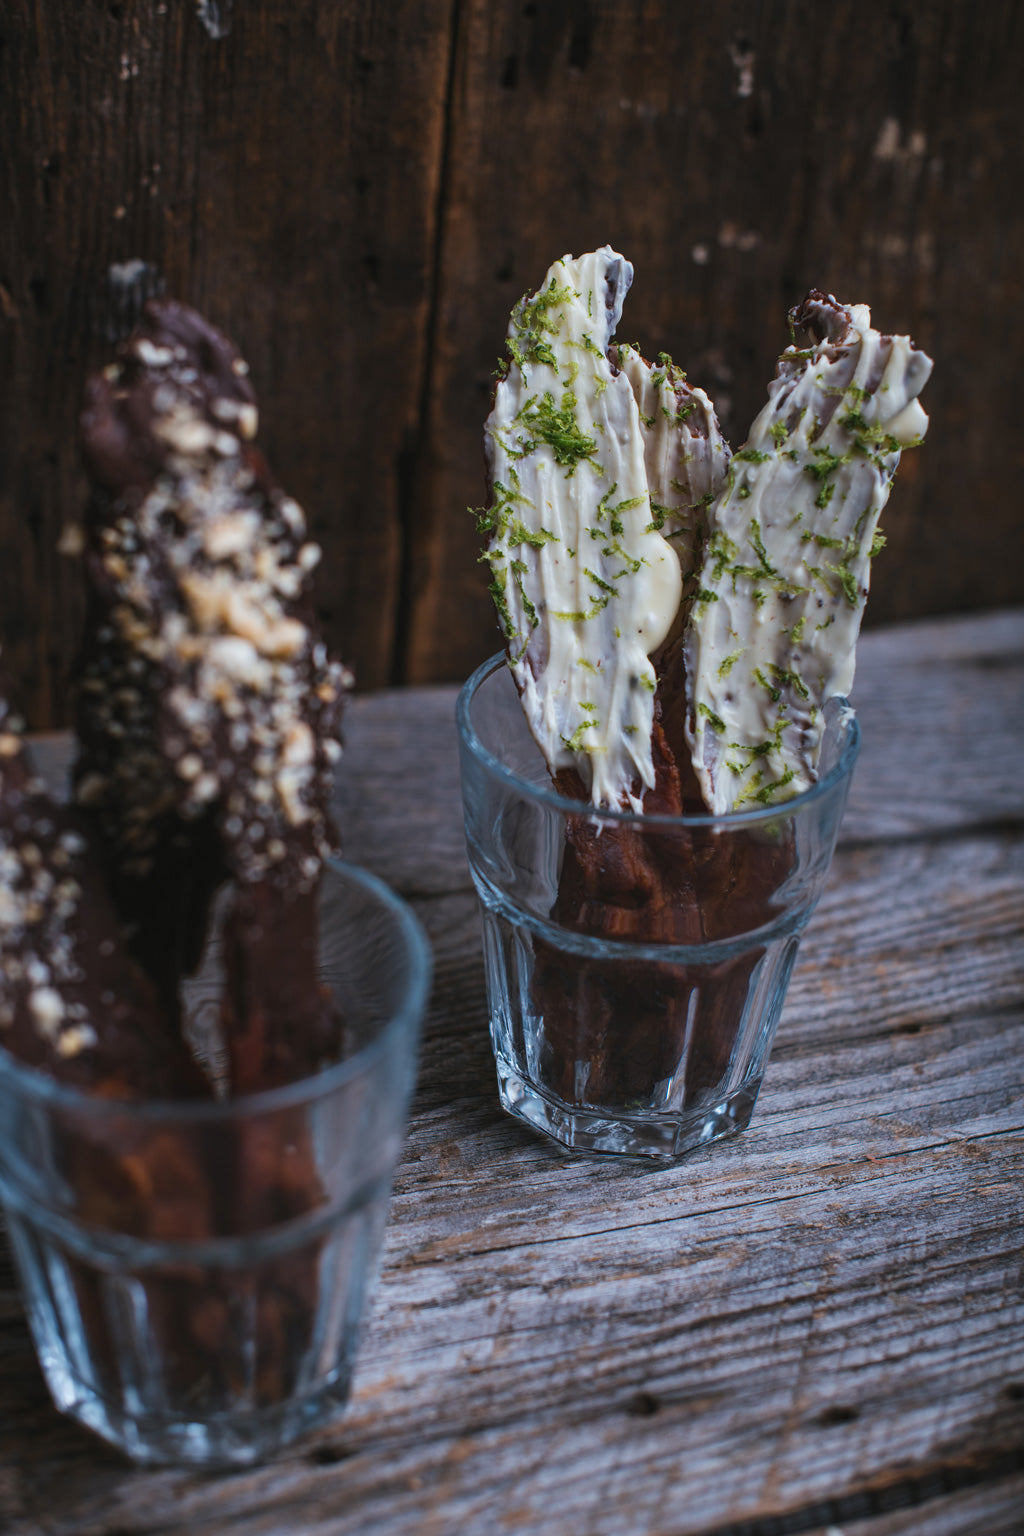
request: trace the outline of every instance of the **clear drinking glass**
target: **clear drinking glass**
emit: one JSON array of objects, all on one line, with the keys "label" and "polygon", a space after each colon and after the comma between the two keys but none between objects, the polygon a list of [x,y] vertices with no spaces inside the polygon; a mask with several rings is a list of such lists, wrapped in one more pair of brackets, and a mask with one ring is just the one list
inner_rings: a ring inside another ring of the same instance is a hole
[{"label": "clear drinking glass", "polygon": [[312,1077],[274,1090],[226,1101],[112,1102],[74,1091],[0,1053],[0,1190],[36,1350],[55,1404],[140,1463],[246,1464],[338,1414],[346,1402],[363,1307],[375,1270],[415,1075],[418,1035],[430,981],[430,949],[412,913],[376,879],[348,865],[332,862],[325,871],[320,898],[320,968],[342,1014],[347,1044],[343,1060]]},{"label": "clear drinking glass", "polygon": [[481,904],[490,1025],[502,1104],[509,1112],[572,1150],[671,1158],[747,1126],[760,1088],[801,936],[825,883],[859,745],[859,726],[844,699],[829,702],[820,778],[809,791],[777,807],[717,816],[664,817],[598,810],[555,793],[541,754],[528,730],[509,669],[500,655],[479,667],[460,693],[457,715],[466,834],[471,869]]}]

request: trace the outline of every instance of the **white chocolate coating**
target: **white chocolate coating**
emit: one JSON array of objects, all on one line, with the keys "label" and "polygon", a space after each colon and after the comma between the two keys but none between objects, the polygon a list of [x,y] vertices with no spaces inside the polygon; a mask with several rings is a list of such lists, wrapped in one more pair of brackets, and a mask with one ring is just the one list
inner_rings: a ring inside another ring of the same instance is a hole
[{"label": "white chocolate coating", "polygon": [[529,726],[551,770],[575,766],[595,805],[640,807],[643,791],[654,783],[651,738],[656,680],[649,656],[668,634],[681,597],[680,562],[652,515],[641,421],[628,376],[612,368],[607,353],[633,273],[630,264],[607,246],[592,254],[554,262],[537,294],[517,305],[509,326],[510,371],[499,384],[485,430],[493,503],[480,524],[491,533],[486,553],[494,578],[492,588],[506,634],[511,664]]},{"label": "white chocolate coating", "polygon": [[645,462],[653,515],[679,557],[684,586],[695,572],[704,535],[707,507],[723,488],[730,455],[710,399],[702,389],[688,385],[684,375],[664,354],[656,367],[643,358],[635,347],[624,345],[617,349],[619,365],[629,380],[637,403],[644,443]]},{"label": "white chocolate coating", "polygon": [[823,730],[822,708],[830,696],[847,693],[853,683],[855,646],[867,595],[878,517],[887,499],[902,447],[921,441],[928,421],[916,398],[931,372],[931,360],[905,337],[884,337],[871,327],[867,306],[842,307],[826,295],[812,295],[800,310],[800,320],[823,338],[807,349],[787,348],[745,447],[733,457],[726,488],[710,509],[708,538],[686,640],[689,745],[704,799],[714,813],[784,800],[813,784]]}]

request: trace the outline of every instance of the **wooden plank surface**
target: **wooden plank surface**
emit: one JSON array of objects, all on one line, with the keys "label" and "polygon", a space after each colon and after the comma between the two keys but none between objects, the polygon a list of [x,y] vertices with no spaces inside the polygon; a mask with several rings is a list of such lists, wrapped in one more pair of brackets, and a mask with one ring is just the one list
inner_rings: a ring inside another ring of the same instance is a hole
[{"label": "wooden plank surface", "polygon": [[481,427],[510,306],[560,254],[612,241],[637,265],[623,331],[654,353],[666,347],[715,398],[732,441],[742,438],[786,339],[785,312],[814,284],[872,304],[879,324],[910,330],[937,358],[925,401],[935,423],[924,451],[906,455],[886,527],[890,545],[875,566],[868,623],[1024,601],[1021,517],[1006,487],[1020,483],[1024,440],[1017,428],[1018,361],[1024,340],[1018,278],[1024,256],[1024,98],[1019,88],[1024,12],[1017,0],[894,0],[867,10],[860,0],[737,0],[697,10],[679,0],[252,0],[3,0],[0,24],[0,640],[35,729],[67,721],[66,675],[77,645],[83,603],[79,571],[55,552],[62,526],[82,504],[74,425],[86,372],[104,361],[148,294],[161,289],[203,308],[242,345],[261,399],[269,457],[282,483],[305,504],[325,552],[318,588],[321,618],[364,688],[460,679],[498,642],[468,507],[483,499]]},{"label": "wooden plank surface", "polygon": [[[1018,509],[998,510],[1007,458],[1021,464],[1014,400],[1021,317],[1014,257],[1024,226],[1016,185],[1024,176],[1019,64],[1024,48],[1024,9],[1003,4],[899,3],[867,9],[857,0],[743,0],[696,10],[675,0],[559,1],[520,5],[464,0],[458,10],[427,415],[415,477],[413,614],[406,661],[410,682],[463,676],[495,645],[492,609],[475,561],[479,542],[465,509],[482,501],[481,428],[510,308],[522,292],[536,289],[553,259],[611,243],[635,264],[620,331],[652,357],[666,349],[716,403],[729,441],[741,445],[787,339],[786,313],[812,286],[870,305],[881,327],[911,332],[937,362],[923,402],[936,423],[921,454],[905,454],[885,526],[890,545],[873,569],[870,623],[1023,600],[1017,585],[1024,554]],[[971,363],[995,313],[1008,328],[1006,341]]]},{"label": "wooden plank surface", "polygon": [[866,741],[829,886],[801,950],[765,1086],[748,1133],[666,1169],[566,1157],[500,1114],[487,1038],[478,925],[463,847],[450,688],[385,694],[354,701],[338,799],[350,852],[409,896],[433,937],[437,976],[410,1133],[398,1177],[382,1272],[349,1409],[339,1425],[259,1469],[223,1477],[135,1472],[51,1410],[8,1278],[0,1296],[0,1519],[14,1536],[149,1536],[178,1531],[264,1536],[436,1536],[453,1531],[610,1536],[968,1536],[1007,1536],[1021,1529],[1024,1455],[1024,801],[1016,768],[1024,744],[1024,613],[882,630],[864,638],[855,695]]},{"label": "wooden plank surface", "polygon": [[235,339],[249,363],[262,409],[262,442],[281,484],[302,502],[325,552],[318,585],[319,612],[333,642],[369,689],[390,682],[402,603],[401,467],[418,422],[433,271],[453,0],[283,0],[270,4],[134,0],[100,5],[6,0],[0,11],[0,605],[5,661],[37,726],[66,720],[65,677],[78,643],[82,607],[80,573],[55,551],[61,527],[79,514],[84,490],[77,452],[77,419],[86,372],[104,364],[148,297],[162,290],[202,309]]}]

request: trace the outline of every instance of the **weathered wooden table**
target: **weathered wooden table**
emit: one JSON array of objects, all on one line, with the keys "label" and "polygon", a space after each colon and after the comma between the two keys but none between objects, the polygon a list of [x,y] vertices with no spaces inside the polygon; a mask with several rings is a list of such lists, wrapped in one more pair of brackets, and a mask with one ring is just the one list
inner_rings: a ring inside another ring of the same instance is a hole
[{"label": "weathered wooden table", "polygon": [[500,1114],[489,1056],[478,923],[462,842],[451,688],[368,696],[353,703],[339,799],[349,855],[384,876],[415,905],[435,945],[436,983],[406,1154],[399,1171],[383,1268],[348,1413],[335,1428],[256,1470],[228,1475],[136,1471],[50,1408],[8,1267],[0,1275],[0,1526],[11,1536],[147,1536],[175,1531],[242,1536],[534,1533],[538,1536],[779,1536],[842,1531],[843,1536],[1004,1536],[1024,1530],[1024,794],[1024,613],[1006,613],[879,631],[864,638],[855,693],[865,740],[829,888],[802,947],[761,1102],[746,1134],[667,1168],[567,1157]]}]

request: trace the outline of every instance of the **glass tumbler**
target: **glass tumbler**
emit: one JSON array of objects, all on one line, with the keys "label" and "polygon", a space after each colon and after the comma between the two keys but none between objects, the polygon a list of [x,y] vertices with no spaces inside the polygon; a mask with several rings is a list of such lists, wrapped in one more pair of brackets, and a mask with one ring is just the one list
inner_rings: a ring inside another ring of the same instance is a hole
[{"label": "glass tumbler", "polygon": [[335,1416],[345,1404],[367,1289],[374,1276],[414,1079],[420,1023],[429,991],[430,956],[424,935],[411,912],[374,877],[338,861],[325,868],[319,906],[321,976],[340,1008],[346,1041],[343,1059],[311,1077],[274,1090],[223,1101],[104,1101],[62,1086],[0,1052],[0,1191],[37,1354],[55,1405],[140,1463],[247,1464]]},{"label": "glass tumbler", "polygon": [[457,718],[467,847],[481,907],[490,1026],[502,1106],[513,1115],[572,1150],[671,1159],[748,1125],[763,1078],[799,942],[825,883],[859,745],[859,727],[845,699],[828,704],[820,779],[811,789],[779,806],[729,814],[673,817],[600,810],[557,794],[527,726],[510,672],[501,655],[480,666],[459,695]]}]

